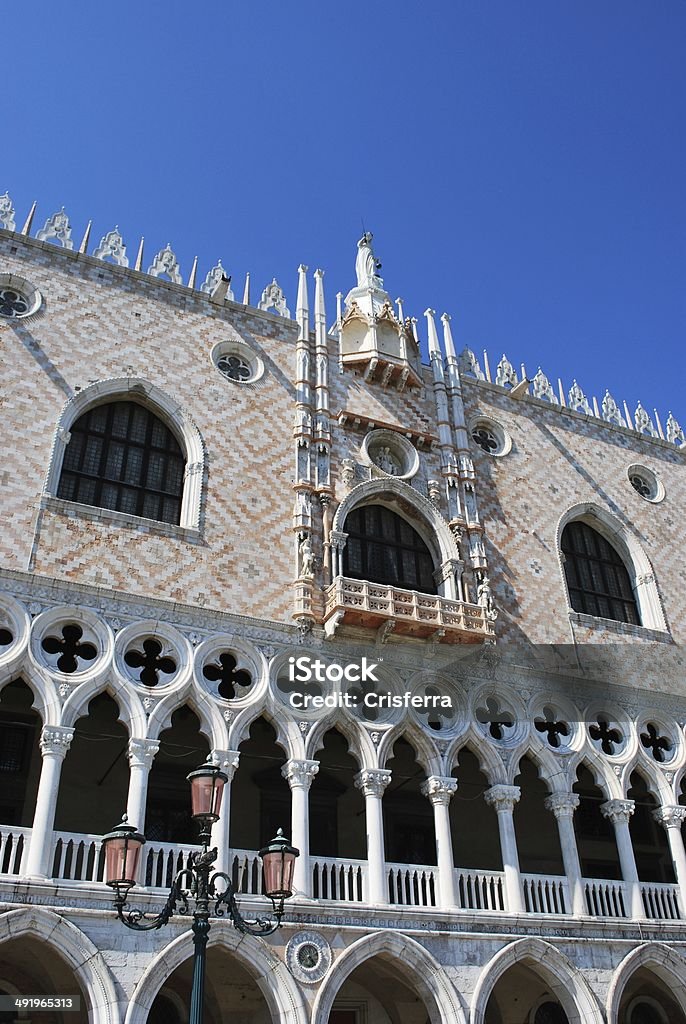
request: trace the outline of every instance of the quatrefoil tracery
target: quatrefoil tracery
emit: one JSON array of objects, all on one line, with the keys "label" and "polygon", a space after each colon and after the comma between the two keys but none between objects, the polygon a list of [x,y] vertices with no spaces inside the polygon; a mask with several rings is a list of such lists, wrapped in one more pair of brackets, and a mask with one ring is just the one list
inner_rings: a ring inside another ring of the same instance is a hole
[{"label": "quatrefoil tracery", "polygon": [[229,651],[223,651],[214,662],[208,663],[203,668],[203,676],[208,680],[219,684],[217,688],[219,696],[227,700],[233,700],[245,696],[252,683],[252,677],[248,672],[237,668],[236,658]]},{"label": "quatrefoil tracery", "polygon": [[623,737],[622,733],[619,729],[612,727],[607,719],[602,717],[598,717],[596,723],[589,725],[589,733],[593,741],[600,744],[602,751],[608,755],[613,755],[623,742]]},{"label": "quatrefoil tracery", "polygon": [[79,661],[93,661],[97,655],[97,649],[92,643],[80,641],[83,635],[83,630],[77,623],[68,623],[61,628],[61,637],[50,635],[44,637],[41,644],[42,648],[46,653],[59,656],[56,664],[59,671],[70,674],[78,671],[80,667]]},{"label": "quatrefoil tracery", "polygon": [[488,727],[488,732],[494,739],[502,740],[514,726],[514,717],[510,711],[502,708],[499,701],[489,696],[484,705],[477,708],[476,713],[477,722]]},{"label": "quatrefoil tracery", "polygon": [[0,630],[0,646],[8,646],[12,643],[14,638],[13,635],[9,629],[2,627]]},{"label": "quatrefoil tracery", "polygon": [[149,687],[158,686],[160,674],[171,676],[176,670],[176,663],[174,659],[168,656],[162,656],[162,645],[157,639],[150,637],[142,642],[142,651],[135,649],[128,650],[124,656],[124,661],[130,668],[141,669],[138,678],[140,682]]},{"label": "quatrefoil tracery", "polygon": [[657,762],[662,763],[667,759],[666,755],[673,749],[674,745],[672,740],[668,737],[661,734],[661,730],[652,722],[646,723],[645,732],[640,732],[640,737],[643,747],[650,751],[653,757]]},{"label": "quatrefoil tracery", "polygon": [[557,719],[556,711],[552,708],[548,706],[543,708],[542,715],[534,718],[534,725],[537,731],[544,734],[549,745],[555,748],[558,748],[563,745],[561,737],[568,737],[571,732],[569,725],[565,722]]}]

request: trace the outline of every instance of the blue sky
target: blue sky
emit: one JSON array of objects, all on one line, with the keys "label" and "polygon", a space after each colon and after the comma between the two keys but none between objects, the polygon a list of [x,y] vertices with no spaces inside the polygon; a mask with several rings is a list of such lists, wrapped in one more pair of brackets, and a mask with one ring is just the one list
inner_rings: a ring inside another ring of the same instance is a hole
[{"label": "blue sky", "polygon": [[10,92],[1,158],[0,192],[8,188],[22,218],[34,198],[40,201],[36,224],[64,204],[78,236],[92,217],[94,242],[117,222],[133,255],[141,234],[146,237],[146,262],[170,240],[187,275],[197,253],[203,275],[220,256],[240,295],[245,270],[251,270],[254,297],[275,274],[294,307],[297,264],[324,268],[329,318],[333,319],[336,292],[352,286],[355,245],[363,224],[373,231],[387,286],[422,323],[426,306],[450,313],[457,344],[488,349],[493,366],[503,351],[533,374],[537,366],[600,397],[608,386],[617,400],[673,412],[686,425],[684,336],[686,327],[686,78],[686,4],[681,0],[442,0],[430,4],[315,0],[237,3],[27,2],[22,19],[5,42],[2,77]]}]

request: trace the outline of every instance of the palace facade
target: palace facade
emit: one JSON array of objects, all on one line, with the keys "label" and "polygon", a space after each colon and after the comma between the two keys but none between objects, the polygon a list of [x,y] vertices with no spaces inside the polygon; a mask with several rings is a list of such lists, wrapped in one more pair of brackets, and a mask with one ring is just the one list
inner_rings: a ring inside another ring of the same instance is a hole
[{"label": "palace facade", "polygon": [[[79,995],[82,1009],[67,1019],[98,1024],[181,1024],[188,1016],[192,947],[187,916],[177,915],[161,930],[135,934],[117,922],[103,872],[102,837],[126,814],[147,837],[133,903],[155,914],[174,877],[198,849],[185,776],[209,757],[230,777],[214,834],[218,868],[231,876],[247,918],[265,911],[258,850],[282,826],[300,852],[283,928],[265,940],[241,934],[224,918],[212,919],[208,959],[207,1024],[686,1024],[686,687],[684,682],[686,445],[679,423],[606,394],[599,402],[581,390],[464,348],[447,314],[412,317],[386,289],[369,233],[358,242],[355,269],[334,302],[325,303],[324,272],[299,268],[294,306],[274,279],[255,300],[248,281],[237,298],[222,265],[184,278],[170,246],[146,260],[142,242],[134,259],[117,228],[92,245],[89,225],[80,245],[63,210],[35,230],[35,207],[20,229],[10,196],[0,197],[0,331],[3,456],[0,477],[0,995]],[[58,1013],[2,1010],[0,1020],[61,1021]]]}]

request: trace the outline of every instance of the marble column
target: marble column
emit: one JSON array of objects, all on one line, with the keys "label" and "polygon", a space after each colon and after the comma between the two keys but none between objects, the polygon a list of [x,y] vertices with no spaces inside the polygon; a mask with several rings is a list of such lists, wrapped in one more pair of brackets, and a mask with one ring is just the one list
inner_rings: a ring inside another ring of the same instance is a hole
[{"label": "marble column", "polygon": [[629,827],[629,821],[635,807],[635,801],[627,799],[613,799],[600,805],[601,812],[613,825],[621,868],[622,878],[625,882],[628,900],[627,912],[632,919],[643,919],[645,915],[638,876]]},{"label": "marble column", "polygon": [[370,904],[387,904],[389,900],[385,863],[384,834],[382,806],[383,793],[391,780],[391,772],[386,769],[364,769],[355,776],[355,784],[363,793],[365,800],[367,843],[368,877],[367,899]]},{"label": "marble column", "polygon": [[[131,738],[129,742],[127,751],[130,768],[130,776],[126,810],[128,822],[140,831],[144,833],[145,827],[148,781],[149,775],[153,760],[159,749],[159,741],[147,739]],[[118,823],[114,821],[112,827]]]},{"label": "marble column", "polygon": [[430,801],[433,807],[437,856],[439,888],[439,906],[445,909],[457,906],[451,830],[449,812],[450,801],[457,788],[457,779],[450,777],[429,776],[421,787],[421,791]]},{"label": "marble column", "polygon": [[[219,820],[213,825],[211,841],[218,851],[218,856],[215,865],[215,870],[230,874],[230,834],[231,792],[232,782],[239,763],[239,751],[213,749],[209,756],[209,760],[216,765],[228,776],[228,780],[224,787]],[[266,841],[273,837],[265,837]]]},{"label": "marble column", "polygon": [[580,799],[579,795],[573,792],[555,792],[545,799],[545,808],[554,814],[558,825],[559,838],[571,905],[567,910],[577,916],[587,914],[582,875],[573,821],[574,812],[579,805]]},{"label": "marble column", "polygon": [[43,879],[49,878],[51,873],[51,858],[53,850],[53,831],[62,765],[74,735],[73,728],[45,726],[42,731],[40,742],[42,765],[38,789],[30,843],[24,874],[29,877]]},{"label": "marble column", "polygon": [[653,811],[653,818],[665,828],[669,845],[676,879],[679,886],[682,914],[686,914],[686,854],[681,827],[686,818],[686,806],[680,805],[664,805]]},{"label": "marble column", "polygon": [[515,803],[519,801],[521,793],[520,787],[497,784],[484,792],[484,798],[488,804],[494,807],[497,813],[508,911],[512,913],[523,913],[525,909],[514,823],[513,812]]},{"label": "marble column", "polygon": [[297,895],[311,896],[312,891],[311,874],[309,866],[309,790],[312,782],[319,769],[319,762],[312,760],[299,760],[293,759],[286,762],[282,768],[282,775],[288,781],[292,795],[291,839],[293,845],[301,852],[295,863],[294,880],[294,890]]}]

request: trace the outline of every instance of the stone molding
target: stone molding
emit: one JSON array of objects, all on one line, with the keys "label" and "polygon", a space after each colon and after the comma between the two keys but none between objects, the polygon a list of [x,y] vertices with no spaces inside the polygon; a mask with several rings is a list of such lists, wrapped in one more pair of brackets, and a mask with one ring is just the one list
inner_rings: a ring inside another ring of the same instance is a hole
[{"label": "stone molding", "polygon": [[291,789],[298,787],[299,788],[309,789],[313,780],[319,771],[319,762],[314,760],[305,760],[291,759],[282,766],[281,773],[283,778],[287,780]]},{"label": "stone molding", "polygon": [[354,778],[355,786],[362,791],[365,798],[370,797],[381,799],[385,790],[391,781],[392,774],[390,770],[384,769],[363,769]]},{"label": "stone molding", "polygon": [[68,751],[74,735],[74,729],[58,726],[47,727],[47,726],[43,728],[40,739],[40,749],[43,757],[49,756],[54,756],[64,759]]},{"label": "stone molding", "polygon": [[557,792],[551,794],[545,799],[544,804],[545,808],[553,813],[556,819],[567,816],[572,817],[580,802],[580,796],[573,792]]},{"label": "stone molding", "polygon": [[501,784],[496,784],[484,792],[484,799],[489,805],[494,807],[497,813],[512,812],[515,804],[519,801],[521,794],[521,790],[519,786],[512,786]]},{"label": "stone molding", "polygon": [[635,809],[635,801],[628,799],[613,799],[600,805],[601,812],[613,825],[620,824],[628,824]]},{"label": "stone molding", "polygon": [[420,787],[422,794],[428,798],[432,805],[443,805],[448,806],[452,797],[458,788],[458,783],[456,779],[451,777],[429,776]]},{"label": "stone molding", "polygon": [[660,824],[666,829],[674,828],[679,830],[686,819],[686,806],[682,805],[664,805],[652,811],[654,820]]}]

